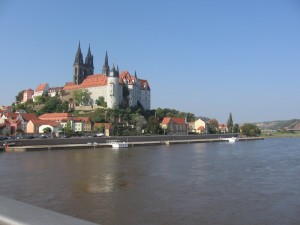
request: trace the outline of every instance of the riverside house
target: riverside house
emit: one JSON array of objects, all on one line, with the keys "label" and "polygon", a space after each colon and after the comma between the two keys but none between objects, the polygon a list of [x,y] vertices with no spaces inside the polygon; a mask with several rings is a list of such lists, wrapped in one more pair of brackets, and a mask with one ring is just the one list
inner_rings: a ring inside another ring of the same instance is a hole
[{"label": "riverside house", "polygon": [[165,117],[161,123],[160,125],[162,129],[163,129],[165,134],[174,135],[178,134],[179,135],[183,135],[188,134],[188,125],[185,120],[184,118],[166,117]]}]

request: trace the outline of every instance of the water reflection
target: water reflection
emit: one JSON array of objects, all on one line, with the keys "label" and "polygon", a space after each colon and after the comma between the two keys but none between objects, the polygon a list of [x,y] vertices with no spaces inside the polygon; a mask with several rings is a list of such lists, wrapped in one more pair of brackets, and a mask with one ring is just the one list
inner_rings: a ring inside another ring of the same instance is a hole
[{"label": "water reflection", "polygon": [[229,224],[234,225],[243,224],[247,225],[258,224],[270,225],[277,224],[300,224],[299,216],[300,211],[299,190],[300,182],[297,178],[300,173],[300,139],[275,139],[266,141],[240,142],[234,144],[218,143],[139,147],[119,150],[105,149],[77,150],[38,152],[14,153],[6,153],[0,154],[0,194],[87,220],[107,225],[146,224]]}]

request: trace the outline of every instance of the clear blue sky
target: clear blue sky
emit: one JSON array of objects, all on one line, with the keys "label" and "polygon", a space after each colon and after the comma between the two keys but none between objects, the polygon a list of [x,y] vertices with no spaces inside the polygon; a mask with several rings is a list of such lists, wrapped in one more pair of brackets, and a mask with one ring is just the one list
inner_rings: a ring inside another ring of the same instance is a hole
[{"label": "clear blue sky", "polygon": [[235,123],[254,122],[300,118],[300,1],[294,0],[193,0],[150,0],[120,0],[100,1],[102,0],[73,1],[53,0],[49,1],[31,0],[0,0],[0,78],[1,86],[0,105],[10,105],[19,91],[30,88],[35,89],[39,83],[47,82],[51,87],[62,86],[72,79],[74,57],[80,40],[84,58],[90,44],[94,59],[95,73],[101,73],[105,52],[108,51],[110,64],[115,63],[122,70],[127,70],[133,74],[136,69],[138,77],[149,80],[152,91],[151,107],[173,108],[185,112],[191,112],[198,116],[205,116],[216,119],[220,122],[226,122],[231,111]]}]

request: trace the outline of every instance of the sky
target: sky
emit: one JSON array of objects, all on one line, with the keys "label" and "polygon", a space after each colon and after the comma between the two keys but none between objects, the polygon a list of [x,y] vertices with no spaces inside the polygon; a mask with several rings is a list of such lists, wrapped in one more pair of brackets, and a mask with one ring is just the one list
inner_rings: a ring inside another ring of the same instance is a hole
[{"label": "sky", "polygon": [[73,79],[73,64],[79,41],[84,58],[90,45],[94,60],[95,73],[101,73],[106,50],[108,53],[110,66],[118,65],[121,71],[126,70],[142,79],[147,79],[151,88],[151,108],[168,108],[216,119],[221,123],[226,123],[231,112],[234,123],[259,122],[300,118],[300,1],[294,0],[162,0],[112,0],[108,1],[96,0],[77,1],[57,0],[46,1],[36,0],[0,0],[0,105],[11,105],[20,91],[30,88],[34,89],[41,83],[48,83],[50,87],[62,86]]}]

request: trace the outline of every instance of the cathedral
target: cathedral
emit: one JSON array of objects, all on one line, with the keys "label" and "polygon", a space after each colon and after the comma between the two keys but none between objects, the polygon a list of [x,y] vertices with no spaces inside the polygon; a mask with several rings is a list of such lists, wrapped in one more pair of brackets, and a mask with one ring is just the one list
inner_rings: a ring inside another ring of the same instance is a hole
[{"label": "cathedral", "polygon": [[90,45],[85,59],[83,62],[83,56],[81,50],[80,42],[79,44],[73,66],[73,82],[67,82],[62,90],[66,92],[71,92],[75,90],[84,89],[89,91],[91,99],[90,105],[96,105],[96,100],[103,96],[105,102],[107,103],[107,108],[117,109],[120,105],[134,107],[140,105],[146,110],[150,110],[150,104],[151,90],[147,80],[138,78],[137,74],[132,75],[127,71],[119,72],[119,68],[114,66],[114,64],[110,70],[108,59],[108,55],[106,51],[102,73],[96,74],[94,72],[94,67],[93,56],[91,52]]}]

